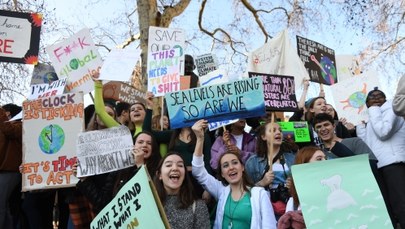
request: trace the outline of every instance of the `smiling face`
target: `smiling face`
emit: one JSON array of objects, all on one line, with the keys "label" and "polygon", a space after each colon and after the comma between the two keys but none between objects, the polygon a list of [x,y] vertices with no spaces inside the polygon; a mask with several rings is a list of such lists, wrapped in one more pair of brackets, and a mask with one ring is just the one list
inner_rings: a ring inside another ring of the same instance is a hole
[{"label": "smiling face", "polygon": [[166,157],[160,169],[160,173],[159,178],[162,181],[164,188],[168,194],[178,194],[178,193],[185,178],[185,173],[186,173],[183,159],[178,155],[173,154],[175,155],[170,155]]},{"label": "smiling face", "polygon": [[162,116],[160,120],[161,124],[161,125],[163,128],[163,130],[165,130],[169,129],[169,120],[167,116],[165,115],[163,116]]},{"label": "smiling face", "polygon": [[[282,131],[280,125],[276,123],[267,123],[265,127],[265,131],[264,135],[261,135],[262,140],[267,141],[265,142],[269,143],[272,135],[273,134],[273,145],[281,145],[283,138]],[[272,130],[273,132],[272,134],[271,132]]]},{"label": "smiling face", "polygon": [[130,112],[130,116],[131,122],[136,123],[142,123],[144,120],[146,112],[144,108],[141,104],[135,104],[131,106]]},{"label": "smiling face", "polygon": [[315,130],[320,138],[325,142],[331,142],[334,136],[334,124],[333,124],[329,121],[325,121],[315,124]]},{"label": "smiling face", "polygon": [[326,111],[325,113],[331,116],[332,116],[333,119],[335,115],[335,111],[332,105],[328,104],[326,106]]},{"label": "smiling face", "polygon": [[379,91],[373,91],[372,93],[368,95],[366,102],[367,107],[374,106],[382,106],[386,101],[385,95]]},{"label": "smiling face", "polygon": [[326,104],[326,103],[325,99],[321,98],[319,98],[315,100],[313,104],[312,108],[309,109],[309,111],[315,115],[316,115],[320,113],[325,113],[327,109]]},{"label": "smiling face", "polygon": [[149,135],[144,133],[140,133],[142,134],[139,134],[135,141],[134,149],[141,149],[144,153],[144,158],[147,159],[151,156],[152,152],[152,137]]},{"label": "smiling face", "polygon": [[244,167],[236,155],[228,153],[223,155],[220,161],[221,175],[230,185],[238,184],[242,181],[242,177],[244,169]]}]

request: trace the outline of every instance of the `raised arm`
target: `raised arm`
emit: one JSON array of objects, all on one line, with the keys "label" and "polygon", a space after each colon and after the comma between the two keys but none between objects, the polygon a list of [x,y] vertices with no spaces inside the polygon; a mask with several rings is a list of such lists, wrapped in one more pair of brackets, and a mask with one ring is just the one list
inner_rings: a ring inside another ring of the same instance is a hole
[{"label": "raised arm", "polygon": [[106,112],[105,107],[103,96],[103,85],[101,81],[100,80],[96,80],[94,81],[95,89],[94,102],[95,110],[96,114],[100,117],[101,121],[105,124],[105,126],[109,128],[121,125],[117,121]]}]

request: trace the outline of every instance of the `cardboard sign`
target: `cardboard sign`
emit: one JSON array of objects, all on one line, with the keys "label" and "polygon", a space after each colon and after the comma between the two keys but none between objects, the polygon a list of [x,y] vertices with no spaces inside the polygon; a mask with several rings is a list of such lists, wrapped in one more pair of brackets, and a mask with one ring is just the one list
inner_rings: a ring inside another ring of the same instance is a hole
[{"label": "cardboard sign", "polygon": [[32,64],[36,65],[38,62],[38,57],[40,37],[40,33],[42,22],[42,15],[37,13],[24,13],[0,10],[0,61],[5,62]]},{"label": "cardboard sign", "polygon": [[106,173],[126,168],[134,165],[135,163],[132,153],[133,149],[133,142],[131,133],[128,127],[122,125],[117,127],[109,128],[102,130],[88,131],[79,134],[77,140],[77,156],[78,162],[77,177],[83,177]]},{"label": "cardboard sign", "polygon": [[39,64],[35,65],[32,76],[30,85],[41,84],[50,84],[55,81],[58,80],[58,77],[53,66],[47,64],[37,63]]},{"label": "cardboard sign", "polygon": [[72,167],[76,162],[76,135],[84,130],[84,114],[83,93],[72,93],[33,100],[28,100],[23,102],[23,136],[22,187],[23,191],[32,190],[58,188],[75,186],[78,180],[73,174]]},{"label": "cardboard sign", "polygon": [[339,115],[339,118],[346,118],[350,122],[355,125],[361,124],[363,120],[364,121],[368,121],[368,114],[366,104],[366,99],[368,92],[374,89],[375,86],[380,88],[380,83],[378,79],[378,73],[374,71],[370,71],[362,74],[358,76],[347,79],[336,84],[331,86],[330,89],[332,93],[336,110]]},{"label": "cardboard sign", "polygon": [[183,51],[185,43],[185,35],[183,30],[179,29],[154,27],[150,25],[149,30],[148,53],[148,63],[147,67],[148,77],[148,91],[152,92],[156,96],[162,96],[166,93],[180,90],[180,76],[184,74],[184,55]]},{"label": "cardboard sign", "polygon": [[249,72],[249,77],[259,77],[263,79],[263,86],[265,103],[267,110],[282,111],[296,111],[299,109],[295,94],[295,88],[294,77],[290,76],[286,76],[265,74]]},{"label": "cardboard sign", "polygon": [[60,79],[62,80],[57,80],[53,82],[50,84],[40,84],[32,85],[31,88],[31,92],[29,96],[28,95],[28,99],[35,99],[44,97],[48,97],[58,95],[60,95],[64,93],[65,86],[67,80],[65,79]]},{"label": "cardboard sign", "polygon": [[210,122],[229,120],[239,118],[257,117],[265,114],[264,98],[263,93],[263,85],[261,77],[256,77],[248,79],[217,85],[206,86],[183,91],[168,93],[165,96],[166,102],[168,109],[171,129],[179,128],[187,126],[191,126],[197,121],[204,118]]},{"label": "cardboard sign", "polygon": [[214,71],[218,69],[218,64],[216,56],[213,54],[206,54],[199,56],[195,59],[195,63],[198,71],[198,75],[201,76],[207,75],[209,73]]},{"label": "cardboard sign", "polygon": [[130,80],[136,64],[140,57],[140,49],[127,48],[125,49],[113,49],[108,55],[104,61],[103,65],[100,71],[100,75],[99,79],[104,80],[112,80],[116,81],[129,82]]},{"label": "cardboard sign", "polygon": [[361,155],[311,163],[295,165],[291,168],[295,186],[298,194],[305,222],[307,228],[319,229],[332,228],[393,228],[380,191],[369,165],[368,155],[363,154]]},{"label": "cardboard sign", "polygon": [[305,78],[309,79],[308,73],[303,63],[298,55],[295,47],[291,45],[288,34],[288,30],[284,30],[261,47],[254,51],[250,53],[249,52],[247,71],[252,72],[264,73],[268,74],[283,75],[293,76],[295,79],[295,90],[298,91],[301,87],[303,83],[303,79]]},{"label": "cardboard sign", "polygon": [[320,83],[328,85],[332,85],[338,82],[337,75],[337,71],[335,58],[335,54],[334,50],[314,41],[298,36],[297,37],[297,41],[298,53],[301,59],[304,63],[308,71],[311,81]]},{"label": "cardboard sign", "polygon": [[125,102],[130,104],[134,104],[136,102],[140,102],[144,104],[146,104],[145,98],[146,92],[141,91],[129,85],[122,82],[111,81],[103,85],[103,95],[104,99],[113,99],[118,101]]},{"label": "cardboard sign", "polygon": [[111,202],[95,217],[91,223],[90,228],[95,229],[124,228],[149,229],[149,228],[160,229],[164,229],[165,227],[161,217],[150,186],[149,183],[149,179],[145,168],[143,165],[137,172],[135,176],[128,181],[120,190]]},{"label": "cardboard sign", "polygon": [[303,121],[304,122],[278,122],[282,130],[284,140],[285,139],[291,139],[295,142],[310,142],[311,140],[307,122]]},{"label": "cardboard sign", "polygon": [[66,92],[80,92],[87,93],[94,90],[94,84],[91,76],[100,71],[102,64],[102,60],[91,37],[89,29],[82,29],[77,33],[61,42],[47,47],[46,50],[59,77],[68,79],[66,87]]}]

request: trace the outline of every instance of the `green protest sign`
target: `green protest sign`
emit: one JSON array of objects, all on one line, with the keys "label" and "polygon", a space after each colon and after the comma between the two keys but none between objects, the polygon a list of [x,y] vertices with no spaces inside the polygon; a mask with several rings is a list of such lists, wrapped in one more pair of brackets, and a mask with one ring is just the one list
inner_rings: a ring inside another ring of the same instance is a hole
[{"label": "green protest sign", "polygon": [[143,165],[133,178],[124,185],[114,198],[96,217],[91,224],[91,229],[101,229],[106,228],[111,229],[126,228],[130,229],[137,228],[135,229],[148,228],[165,228],[164,224],[162,220],[149,183],[148,176],[145,168]]},{"label": "green protest sign", "polygon": [[295,141],[293,142],[310,142],[310,136],[307,122],[303,121],[305,122],[278,122],[282,130],[284,139],[291,139]]},{"label": "green protest sign", "polygon": [[368,155],[361,155],[318,162],[296,165],[292,166],[292,174],[299,198],[304,218],[307,228],[315,229],[336,228],[366,228],[370,229],[391,228],[391,222],[386,209],[381,193],[370,168]]}]

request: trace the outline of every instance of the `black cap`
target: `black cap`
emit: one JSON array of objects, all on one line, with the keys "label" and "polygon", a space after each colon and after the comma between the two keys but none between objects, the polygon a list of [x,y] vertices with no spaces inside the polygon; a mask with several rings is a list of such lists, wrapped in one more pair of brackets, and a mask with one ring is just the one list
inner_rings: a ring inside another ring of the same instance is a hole
[{"label": "black cap", "polygon": [[8,104],[7,104],[1,107],[5,110],[9,112],[10,112],[10,114],[11,118],[18,114],[22,111],[22,107],[19,106],[15,104],[10,103]]}]

